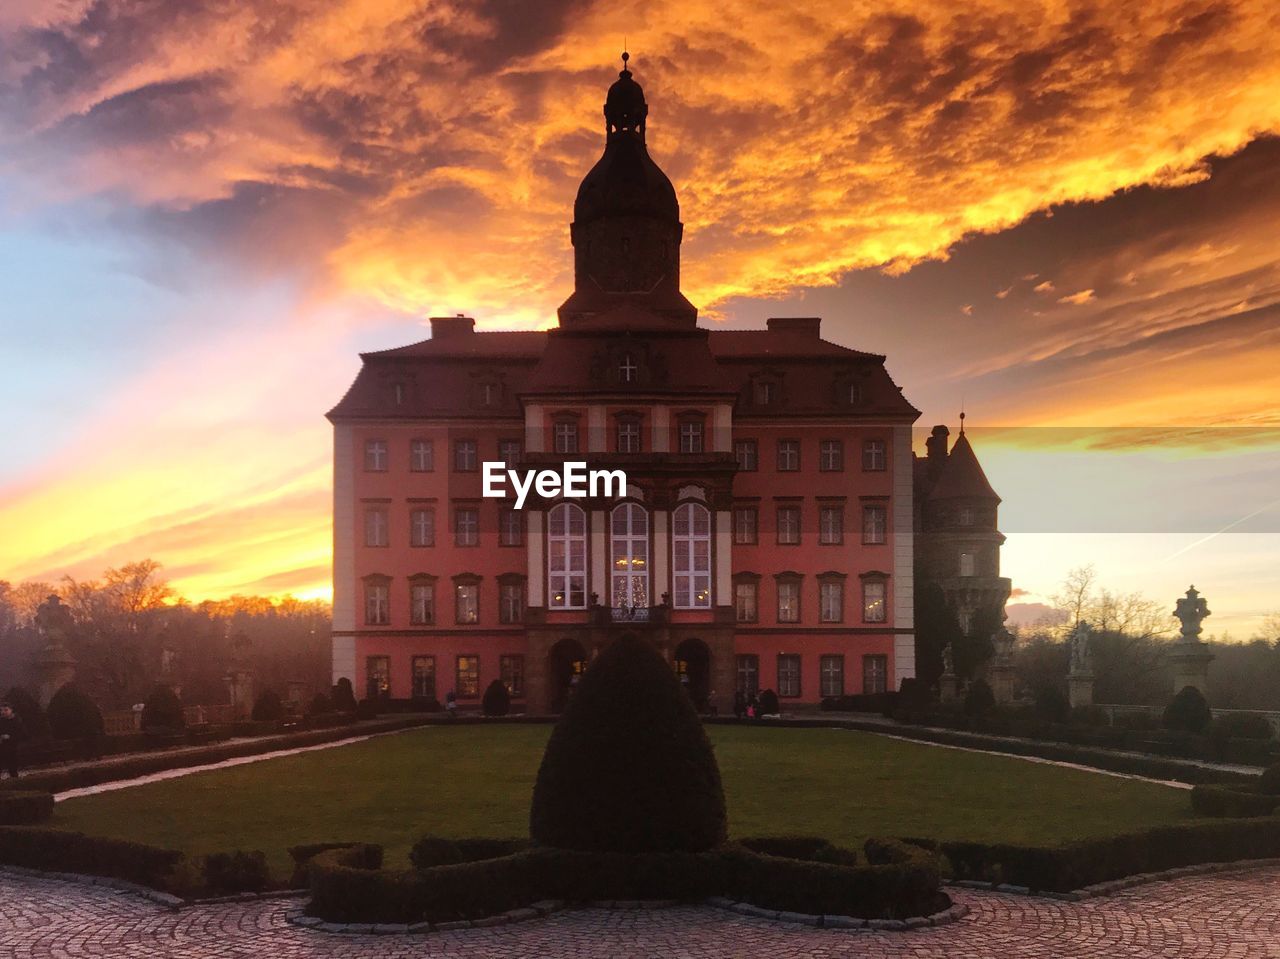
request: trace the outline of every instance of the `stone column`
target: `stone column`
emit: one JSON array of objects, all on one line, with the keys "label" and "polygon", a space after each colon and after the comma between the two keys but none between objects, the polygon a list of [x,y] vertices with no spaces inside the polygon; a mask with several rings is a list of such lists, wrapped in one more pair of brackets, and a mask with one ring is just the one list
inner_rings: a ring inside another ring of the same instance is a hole
[{"label": "stone column", "polygon": [[38,607],[35,618],[35,624],[39,633],[44,637],[45,645],[37,655],[34,662],[38,685],[38,698],[42,707],[47,707],[54,694],[74,678],[77,662],[65,647],[64,642],[73,625],[71,613],[57,595],[50,595],[47,600]]},{"label": "stone column", "polygon": [[949,644],[943,648],[942,653],[944,667],[943,672],[939,680],[940,698],[942,702],[947,703],[955,702],[959,699],[960,687],[960,681],[955,672],[953,648]]},{"label": "stone column", "polygon": [[1012,651],[1016,638],[1003,626],[993,637],[995,652],[987,668],[987,677],[997,703],[1004,704],[1012,702],[1014,698],[1015,674],[1012,659]]},{"label": "stone column", "polygon": [[1094,676],[1093,672],[1083,673],[1072,672],[1068,676],[1068,697],[1070,705],[1073,709],[1084,706],[1091,706],[1093,702],[1093,694]]},{"label": "stone column", "polygon": [[1072,708],[1092,705],[1094,676],[1091,666],[1091,626],[1083,620],[1076,625],[1069,639],[1070,651],[1070,665],[1068,677],[1068,699]]},{"label": "stone column", "polygon": [[1208,664],[1215,656],[1199,638],[1202,632],[1201,623],[1211,613],[1204,599],[1192,585],[1183,597],[1177,601],[1174,614],[1181,622],[1180,636],[1167,655],[1173,667],[1173,691],[1175,695],[1187,686],[1192,686],[1204,694],[1207,689]]}]

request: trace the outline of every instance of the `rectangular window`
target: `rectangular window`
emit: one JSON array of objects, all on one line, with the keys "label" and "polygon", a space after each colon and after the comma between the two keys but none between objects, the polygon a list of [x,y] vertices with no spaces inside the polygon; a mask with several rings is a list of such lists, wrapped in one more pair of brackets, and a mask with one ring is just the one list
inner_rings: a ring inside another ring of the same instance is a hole
[{"label": "rectangular window", "polygon": [[753,396],[755,405],[760,406],[768,406],[772,405],[776,398],[776,385],[770,381],[756,381],[754,385]]},{"label": "rectangular window", "polygon": [[829,580],[820,583],[820,620],[825,623],[838,623],[843,621],[843,595],[844,585],[842,581],[836,580]]},{"label": "rectangular window", "polygon": [[958,520],[960,526],[970,526],[974,525],[975,518],[974,509],[968,506],[960,508]]},{"label": "rectangular window", "polygon": [[386,471],[388,467],[388,447],[385,440],[375,439],[366,441],[365,450],[364,467],[366,471]]},{"label": "rectangular window", "polygon": [[823,440],[820,445],[819,471],[843,471],[844,467],[843,450],[843,442],[838,440]]},{"label": "rectangular window", "polygon": [[734,543],[740,545],[754,544],[758,542],[758,509],[754,507],[740,507],[734,509]]},{"label": "rectangular window", "polygon": [[455,510],[454,532],[455,536],[455,545],[461,547],[473,547],[479,545],[479,510],[474,508],[460,508]]},{"label": "rectangular window", "polygon": [[413,439],[410,445],[410,469],[414,472],[430,472],[434,470],[434,449],[432,440],[420,439]]},{"label": "rectangular window", "polygon": [[885,444],[883,440],[866,440],[863,446],[863,471],[884,471],[886,467],[886,457]]},{"label": "rectangular window", "polygon": [[745,699],[759,692],[759,657],[754,654],[738,654],[736,658],[736,689]]},{"label": "rectangular window", "polygon": [[863,601],[863,621],[867,623],[881,623],[886,622],[886,584],[879,580],[865,580],[862,587]]},{"label": "rectangular window", "polygon": [[672,522],[672,575],[675,609],[708,608],[712,607],[711,584],[711,513],[706,507],[696,503],[687,503],[675,509]]},{"label": "rectangular window", "polygon": [[435,515],[433,509],[413,509],[410,513],[410,543],[412,547],[430,547],[435,545],[435,526],[434,521]]},{"label": "rectangular window", "polygon": [[410,619],[412,625],[428,625],[434,623],[434,585],[430,583],[415,582],[410,585],[410,598],[411,602]]},{"label": "rectangular window", "polygon": [[512,697],[519,698],[523,696],[524,661],[523,655],[505,655],[500,657],[500,678]]},{"label": "rectangular window", "polygon": [[459,699],[478,698],[480,691],[479,656],[458,656],[456,662],[456,694]]},{"label": "rectangular window", "polygon": [[681,422],[679,428],[679,447],[681,453],[703,453],[704,429],[703,421],[689,419]]},{"label": "rectangular window", "polygon": [[863,693],[868,694],[884,693],[887,688],[887,656],[883,654],[876,654],[863,656]]},{"label": "rectangular window", "polygon": [[798,471],[800,467],[800,441],[791,439],[778,440],[777,447],[777,471]]},{"label": "rectangular window", "polygon": [[514,509],[504,507],[499,509],[499,546],[521,546],[523,542],[523,513]]},{"label": "rectangular window", "polygon": [[574,420],[563,419],[555,422],[553,426],[554,451],[559,454],[574,454],[578,452],[578,423]]},{"label": "rectangular window", "polygon": [[777,659],[778,681],[778,696],[785,698],[795,698],[801,696],[801,657],[796,654],[780,654]]},{"label": "rectangular window", "polygon": [[470,439],[455,440],[454,447],[454,469],[458,472],[473,472],[478,470],[478,464],[477,441]]},{"label": "rectangular window", "polygon": [[375,508],[367,508],[365,512],[365,546],[370,547],[387,547],[389,543],[388,520],[388,512],[386,508],[379,507]]},{"label": "rectangular window", "polygon": [[632,418],[622,418],[617,421],[616,444],[617,451],[621,453],[638,453],[642,451],[641,424],[639,420]]},{"label": "rectangular window", "polygon": [[522,444],[520,440],[499,440],[498,446],[499,460],[509,467],[513,466],[518,462],[522,455]]},{"label": "rectangular window", "polygon": [[500,587],[499,598],[500,602],[499,613],[499,621],[504,624],[517,624],[523,622],[525,613],[525,587],[523,583],[502,583]]},{"label": "rectangular window", "polygon": [[842,544],[843,540],[844,514],[843,507],[832,505],[821,506],[820,518],[819,543],[826,545]]},{"label": "rectangular window", "polygon": [[887,512],[885,506],[873,505],[863,507],[863,544],[884,544],[886,540]]},{"label": "rectangular window", "polygon": [[412,698],[431,699],[436,699],[435,660],[434,656],[421,655],[412,657],[411,670],[411,694]]},{"label": "rectangular window", "polygon": [[735,597],[736,621],[745,623],[756,622],[758,618],[758,583],[749,581],[735,583]]},{"label": "rectangular window", "polygon": [[739,471],[753,472],[758,470],[758,448],[757,441],[753,439],[735,441],[734,447],[735,455]]},{"label": "rectangular window", "polygon": [[370,699],[383,699],[390,698],[391,693],[390,674],[390,658],[386,656],[368,656],[366,660],[366,696]]},{"label": "rectangular window", "polygon": [[777,622],[782,623],[795,623],[800,621],[800,582],[796,580],[783,580],[777,582]]},{"label": "rectangular window", "polygon": [[830,697],[840,697],[844,695],[844,657],[840,655],[825,655],[820,658],[820,694],[823,698]]},{"label": "rectangular window", "polygon": [[800,506],[783,506],[777,508],[777,543],[785,545],[795,545],[800,543],[801,539],[800,529],[801,515]]},{"label": "rectangular window", "polygon": [[975,555],[971,552],[961,552],[959,555],[959,576],[964,577],[973,577],[975,574]]},{"label": "rectangular window", "polygon": [[387,625],[389,621],[389,586],[384,583],[365,583],[365,609],[367,625]]},{"label": "rectangular window", "polygon": [[478,622],[479,602],[479,584],[455,584],[455,619],[457,624],[474,624]]}]

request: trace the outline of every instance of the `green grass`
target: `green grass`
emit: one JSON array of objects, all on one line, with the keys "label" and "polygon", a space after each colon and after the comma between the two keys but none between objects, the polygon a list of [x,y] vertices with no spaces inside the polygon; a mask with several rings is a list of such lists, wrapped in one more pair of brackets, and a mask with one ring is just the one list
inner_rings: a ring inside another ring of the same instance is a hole
[{"label": "green grass", "polygon": [[[505,725],[425,728],[347,746],[235,767],[58,803],[54,826],[178,848],[193,854],[239,848],[265,850],[277,875],[288,875],[288,845],[346,839],[384,844],[390,863],[404,863],[413,840],[425,833],[455,836],[525,836],[532,785],[550,727]],[[725,783],[732,835],[815,834],[855,848],[871,834],[1054,844],[1192,818],[1185,790],[997,756],[963,752],[838,729],[782,729],[710,726]]]}]

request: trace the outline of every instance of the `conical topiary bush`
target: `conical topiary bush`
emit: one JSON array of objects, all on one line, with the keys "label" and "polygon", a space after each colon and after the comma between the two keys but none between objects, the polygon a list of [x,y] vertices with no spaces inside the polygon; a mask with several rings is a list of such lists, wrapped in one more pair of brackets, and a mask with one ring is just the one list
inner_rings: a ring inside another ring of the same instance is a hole
[{"label": "conical topiary bush", "polygon": [[531,812],[531,834],[536,842],[563,848],[614,852],[699,851],[716,846],[726,839],[726,815],[722,784],[713,750],[690,700],[656,647],[642,639],[630,637],[618,640],[602,652],[585,673],[548,743],[536,781]]}]

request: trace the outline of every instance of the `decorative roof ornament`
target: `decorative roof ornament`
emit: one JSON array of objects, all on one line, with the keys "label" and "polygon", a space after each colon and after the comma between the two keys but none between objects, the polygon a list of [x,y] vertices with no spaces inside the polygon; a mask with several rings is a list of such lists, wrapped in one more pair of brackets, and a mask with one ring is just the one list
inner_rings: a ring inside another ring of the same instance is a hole
[{"label": "decorative roof ornament", "polygon": [[628,67],[630,55],[624,50],[622,54],[623,67],[619,74],[619,79],[609,88],[604,108],[607,136],[612,137],[620,133],[638,134],[643,143],[648,109],[641,86],[635,81]]}]

